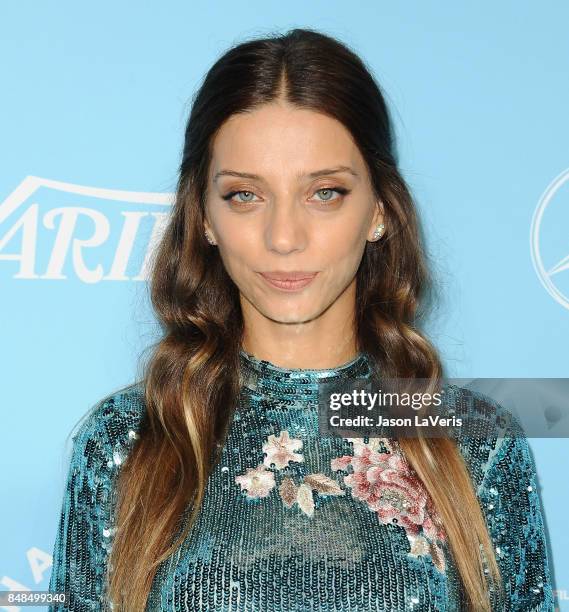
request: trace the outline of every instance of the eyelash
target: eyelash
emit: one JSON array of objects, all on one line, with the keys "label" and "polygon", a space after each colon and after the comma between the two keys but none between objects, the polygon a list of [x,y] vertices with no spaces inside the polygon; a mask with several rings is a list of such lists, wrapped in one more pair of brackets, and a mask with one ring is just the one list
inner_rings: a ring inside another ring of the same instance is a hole
[{"label": "eyelash", "polygon": [[[320,191],[336,191],[342,197],[350,193],[351,190],[341,187],[323,187],[325,188],[320,188],[315,191],[316,194]],[[230,201],[236,195],[240,193],[254,193],[251,191],[246,189],[244,190],[236,190],[229,192],[221,198],[226,201]],[[320,200],[320,203],[325,204],[341,199],[342,198],[335,198],[331,200]],[[250,204],[254,203],[253,201],[249,202],[244,201],[242,202],[236,202],[239,204]]]}]

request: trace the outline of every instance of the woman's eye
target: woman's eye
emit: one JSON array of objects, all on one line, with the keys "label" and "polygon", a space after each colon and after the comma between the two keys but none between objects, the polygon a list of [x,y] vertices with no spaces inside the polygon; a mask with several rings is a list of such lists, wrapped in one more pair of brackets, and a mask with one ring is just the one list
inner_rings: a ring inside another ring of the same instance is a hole
[{"label": "woman's eye", "polygon": [[322,194],[323,198],[318,201],[322,203],[331,202],[341,199],[341,197],[333,197],[334,192],[343,196],[350,192],[349,190],[344,188],[338,187],[332,188],[324,188],[318,189],[315,193]]},{"label": "woman's eye", "polygon": [[[223,196],[222,196],[224,200],[229,201],[234,201],[238,203],[248,203],[256,201],[250,198],[255,196],[253,192],[245,190],[236,190],[238,191],[233,191]],[[233,199],[235,196],[244,194],[244,198],[235,200]]]}]

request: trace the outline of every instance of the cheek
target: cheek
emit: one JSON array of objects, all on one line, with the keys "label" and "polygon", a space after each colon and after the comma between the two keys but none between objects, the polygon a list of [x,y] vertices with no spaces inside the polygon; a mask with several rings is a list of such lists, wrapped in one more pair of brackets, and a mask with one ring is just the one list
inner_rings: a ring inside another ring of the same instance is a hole
[{"label": "cheek", "polygon": [[323,290],[328,296],[332,295],[336,295],[343,291],[354,279],[361,259],[361,255],[358,245],[353,245],[350,250],[344,246],[336,251],[327,253],[326,258],[322,266],[324,273],[323,277],[321,281]]},{"label": "cheek", "polygon": [[349,229],[347,225],[345,231],[340,230],[336,232],[327,234],[326,240],[321,240],[317,250],[323,255],[322,264],[326,266],[337,270],[354,271],[359,264],[365,245],[358,233],[359,229]]},{"label": "cheek", "polygon": [[348,257],[355,252],[361,249],[361,244],[366,238],[367,231],[363,219],[364,214],[360,210],[360,206],[330,221],[318,223],[314,224],[311,228],[312,238],[313,243],[318,246],[319,250],[330,251],[331,255],[336,252],[338,258]]},{"label": "cheek", "polygon": [[257,270],[263,262],[263,256],[258,254],[253,245],[239,239],[237,236],[227,239],[222,244],[218,245],[219,253],[226,271],[236,284],[240,284],[246,282],[252,270]]},{"label": "cheek", "polygon": [[232,224],[221,225],[219,230],[220,240],[220,247],[227,257],[237,261],[249,261],[254,260],[258,253],[261,245],[260,235],[262,230],[256,228],[252,223],[243,224],[234,223]]}]

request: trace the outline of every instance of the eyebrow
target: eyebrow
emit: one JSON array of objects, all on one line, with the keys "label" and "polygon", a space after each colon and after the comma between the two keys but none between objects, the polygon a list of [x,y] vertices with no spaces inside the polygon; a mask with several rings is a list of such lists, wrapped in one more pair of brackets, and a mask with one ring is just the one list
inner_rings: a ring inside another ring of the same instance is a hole
[{"label": "eyebrow", "polygon": [[[322,169],[306,174],[307,178],[317,178],[321,176],[345,172],[357,177],[359,175],[349,166],[340,165],[335,167]],[[214,175],[213,182],[216,182],[220,176],[231,176],[255,180],[265,180],[260,176],[255,174],[230,170],[221,170]],[[299,174],[299,179],[301,175]]]}]

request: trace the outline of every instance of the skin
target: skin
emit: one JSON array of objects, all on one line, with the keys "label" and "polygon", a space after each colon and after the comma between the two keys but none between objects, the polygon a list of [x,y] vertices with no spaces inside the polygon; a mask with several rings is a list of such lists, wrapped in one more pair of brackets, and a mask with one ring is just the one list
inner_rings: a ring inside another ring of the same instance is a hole
[{"label": "skin", "polygon": [[[281,100],[262,106],[246,114],[235,115],[225,122],[215,137],[206,198],[205,228],[216,244],[227,272],[239,289],[244,322],[243,349],[258,358],[286,368],[332,368],[345,364],[356,356],[357,348],[354,324],[356,274],[367,240],[373,241],[373,231],[383,220],[381,203],[374,198],[365,162],[349,132],[339,121],[314,111],[296,108]],[[270,286],[258,273],[273,270],[319,272],[309,285],[295,292],[284,292]],[[312,179],[308,173],[348,165],[358,176],[347,172],[329,173]],[[259,175],[258,179],[216,174],[226,170]],[[346,196],[332,190],[337,187],[350,189]],[[222,197],[233,191],[241,191],[227,201]]]}]

